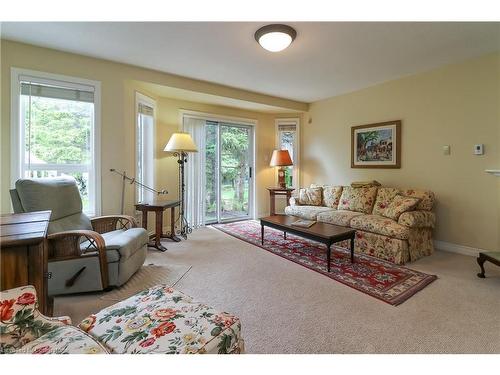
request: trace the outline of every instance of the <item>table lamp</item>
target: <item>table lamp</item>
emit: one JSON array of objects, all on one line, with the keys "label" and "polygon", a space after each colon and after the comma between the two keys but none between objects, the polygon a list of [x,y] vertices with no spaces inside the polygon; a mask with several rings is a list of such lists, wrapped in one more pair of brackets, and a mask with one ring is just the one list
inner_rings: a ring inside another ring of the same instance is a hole
[{"label": "table lamp", "polygon": [[185,185],[184,170],[188,152],[198,152],[198,149],[190,134],[185,132],[177,132],[173,133],[163,151],[173,152],[173,155],[178,157],[180,183],[179,184],[179,195],[181,199],[180,211],[180,215],[179,219],[180,223],[180,235],[186,239],[187,239],[187,234],[192,232],[192,229],[189,225],[185,216]]},{"label": "table lamp", "polygon": [[274,150],[271,159],[270,166],[275,167],[280,167],[278,171],[278,184],[280,188],[284,189],[286,188],[285,173],[285,169],[282,167],[294,165],[288,151],[289,150]]}]

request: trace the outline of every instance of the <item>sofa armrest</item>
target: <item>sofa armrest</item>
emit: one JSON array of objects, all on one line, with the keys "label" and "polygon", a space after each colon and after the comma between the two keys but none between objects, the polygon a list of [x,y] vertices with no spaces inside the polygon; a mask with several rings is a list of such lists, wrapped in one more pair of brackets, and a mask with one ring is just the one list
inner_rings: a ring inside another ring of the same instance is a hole
[{"label": "sofa armrest", "polygon": [[401,214],[398,220],[399,224],[412,228],[434,228],[436,219],[434,213],[430,211],[416,210],[418,211],[403,212],[405,213]]}]

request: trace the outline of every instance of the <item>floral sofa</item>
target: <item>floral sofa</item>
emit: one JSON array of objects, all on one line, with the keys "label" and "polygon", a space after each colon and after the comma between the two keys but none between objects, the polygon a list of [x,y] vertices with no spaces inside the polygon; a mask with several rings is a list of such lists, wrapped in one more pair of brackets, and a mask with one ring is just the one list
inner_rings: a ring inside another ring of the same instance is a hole
[{"label": "floral sofa", "polygon": [[132,354],[155,353],[169,354],[180,353],[239,353],[243,351],[244,345],[241,336],[241,324],[237,317],[223,312],[219,312],[208,306],[194,301],[189,297],[164,285],[157,285],[88,317],[81,322],[78,327],[72,326],[69,317],[51,318],[42,315],[37,309],[36,291],[31,285],[0,292],[0,353],[53,354],[92,354],[125,353]]},{"label": "floral sofa", "polygon": [[[434,193],[427,190],[403,189],[375,186],[356,187],[346,186],[318,185],[312,184],[310,188],[299,190],[298,194],[290,199],[290,205],[285,208],[285,214],[299,217],[305,219],[315,220],[356,229],[355,244],[355,251],[364,253],[399,264],[415,260],[433,253],[433,245],[432,234],[435,223],[435,215],[432,211],[435,198]],[[348,243],[339,243],[343,247],[348,247]]]}]

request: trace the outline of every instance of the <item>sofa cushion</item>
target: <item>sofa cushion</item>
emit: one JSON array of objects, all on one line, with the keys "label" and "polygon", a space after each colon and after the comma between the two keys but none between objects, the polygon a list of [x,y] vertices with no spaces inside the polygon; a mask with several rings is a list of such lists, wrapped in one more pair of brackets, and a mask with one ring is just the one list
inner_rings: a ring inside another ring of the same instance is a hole
[{"label": "sofa cushion", "polygon": [[165,285],[157,285],[88,317],[81,322],[79,327],[105,345],[108,350],[114,353],[131,354],[161,353],[165,354],[186,353],[238,353],[242,349],[241,326],[239,318],[233,315],[214,309],[207,305],[193,301],[192,298]]},{"label": "sofa cushion", "polygon": [[380,187],[377,192],[375,203],[373,209],[372,214],[377,215],[382,215],[385,208],[389,206],[390,203],[396,195],[401,193],[400,189],[395,188],[385,187]]},{"label": "sofa cushion", "polygon": [[329,185],[323,187],[323,205],[327,207],[337,209],[339,203],[343,188],[342,186],[333,186]]},{"label": "sofa cushion", "polygon": [[15,352],[19,354],[102,354],[106,354],[109,352],[102,345],[91,336],[77,328],[72,326],[67,325],[62,327],[59,327],[43,335],[37,339],[25,345]]},{"label": "sofa cushion", "polygon": [[304,219],[313,220],[317,220],[317,215],[323,212],[333,211],[333,209],[327,207],[319,206],[286,206],[285,209],[285,214],[287,215],[296,216]]},{"label": "sofa cushion", "polygon": [[321,206],[322,204],[322,189],[321,187],[318,187],[314,188],[304,188],[299,190],[299,200],[301,205],[316,206]]},{"label": "sofa cushion", "polygon": [[395,221],[391,219],[382,216],[376,215],[364,215],[362,216],[355,217],[351,220],[350,225],[353,229],[357,229],[394,238],[405,240],[409,238],[409,228],[399,224]]},{"label": "sofa cushion", "polygon": [[377,187],[369,187],[355,188],[348,186],[343,188],[342,193],[338,207],[339,210],[344,210],[355,211],[365,213],[371,213],[374,203],[377,191]]},{"label": "sofa cushion", "polygon": [[432,210],[435,200],[435,196],[433,192],[428,190],[408,189],[403,190],[401,194],[406,196],[415,197],[420,199],[420,201],[416,208],[418,210],[423,210],[428,211]]},{"label": "sofa cushion", "polygon": [[397,221],[402,213],[406,212],[413,211],[420,201],[421,199],[407,196],[396,195],[386,208],[382,212],[382,216],[392,219]]},{"label": "sofa cushion", "polygon": [[350,226],[351,219],[355,217],[365,215],[362,213],[353,211],[341,210],[331,210],[323,212],[317,215],[317,221],[343,226]]}]

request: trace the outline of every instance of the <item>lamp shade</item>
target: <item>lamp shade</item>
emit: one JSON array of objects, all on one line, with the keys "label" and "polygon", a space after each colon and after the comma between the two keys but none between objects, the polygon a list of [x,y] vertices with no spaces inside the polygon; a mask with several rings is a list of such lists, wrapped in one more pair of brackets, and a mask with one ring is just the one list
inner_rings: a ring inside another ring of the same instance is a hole
[{"label": "lamp shade", "polygon": [[176,152],[198,152],[197,146],[194,142],[190,134],[185,132],[177,132],[173,133],[163,151]]},{"label": "lamp shade", "polygon": [[272,156],[270,164],[270,166],[289,166],[293,165],[293,163],[289,153],[288,150],[274,150]]}]

